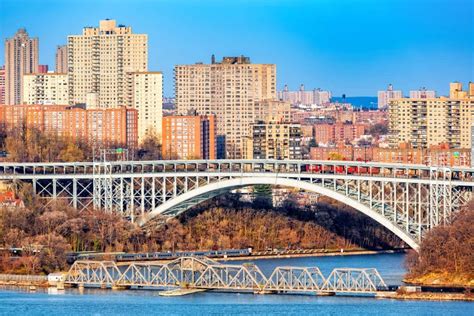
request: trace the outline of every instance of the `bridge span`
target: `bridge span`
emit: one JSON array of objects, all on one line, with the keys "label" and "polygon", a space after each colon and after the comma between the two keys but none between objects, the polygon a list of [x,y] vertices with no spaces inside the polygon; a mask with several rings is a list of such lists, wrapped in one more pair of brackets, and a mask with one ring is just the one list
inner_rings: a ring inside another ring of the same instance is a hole
[{"label": "bridge span", "polygon": [[425,233],[434,227],[448,222],[451,215],[459,210],[472,196],[474,184],[474,168],[453,168],[351,161],[273,160],[182,160],[168,161],[153,161],[83,162],[71,163],[0,163],[0,180],[16,183],[31,183],[34,193],[48,200],[64,200],[77,209],[92,207],[119,213],[142,226],[156,217],[175,217],[198,203],[239,188],[261,184],[289,187],[318,193],[329,197],[347,205],[370,217],[390,230],[413,248],[417,249],[419,242]]},{"label": "bridge span", "polygon": [[85,287],[118,288],[147,289],[160,289],[179,288],[238,292],[271,293],[303,293],[326,294],[375,294],[380,291],[387,291],[388,287],[376,269],[337,268],[333,270],[326,278],[317,267],[276,267],[270,275],[265,275],[255,264],[225,264],[203,257],[182,257],[169,262],[135,262],[120,264],[110,261],[76,261],[67,273],[64,279],[64,283],[72,286]]}]

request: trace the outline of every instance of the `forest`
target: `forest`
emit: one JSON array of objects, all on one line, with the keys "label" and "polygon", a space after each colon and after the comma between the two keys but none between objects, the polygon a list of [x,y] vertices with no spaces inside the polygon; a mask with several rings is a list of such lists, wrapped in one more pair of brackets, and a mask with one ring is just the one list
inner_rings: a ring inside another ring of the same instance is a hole
[{"label": "forest", "polygon": [[407,276],[407,281],[415,283],[425,284],[474,285],[474,200],[471,200],[462,211],[455,215],[450,225],[439,226],[430,231],[422,241],[419,252],[411,251],[407,257],[406,261],[409,272]]}]

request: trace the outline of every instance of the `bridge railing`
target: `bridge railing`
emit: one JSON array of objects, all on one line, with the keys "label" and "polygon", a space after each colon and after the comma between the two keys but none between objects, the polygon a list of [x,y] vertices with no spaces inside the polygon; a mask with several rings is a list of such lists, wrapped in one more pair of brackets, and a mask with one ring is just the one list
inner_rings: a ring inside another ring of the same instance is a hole
[{"label": "bridge railing", "polygon": [[74,175],[134,174],[149,173],[205,172],[248,173],[255,172],[264,173],[268,172],[275,173],[292,173],[358,175],[383,176],[444,180],[472,181],[474,173],[474,168],[456,167],[451,168],[420,165],[414,165],[357,161],[343,161],[291,160],[265,160],[175,160],[141,161],[93,162],[61,163],[0,163],[0,178],[15,175],[59,175],[63,174]]}]

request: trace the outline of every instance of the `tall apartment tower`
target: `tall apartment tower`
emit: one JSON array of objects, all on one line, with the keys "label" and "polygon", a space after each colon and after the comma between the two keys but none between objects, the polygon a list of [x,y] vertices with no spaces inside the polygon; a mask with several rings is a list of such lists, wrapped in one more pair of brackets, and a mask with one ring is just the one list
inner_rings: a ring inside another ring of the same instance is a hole
[{"label": "tall apartment tower", "polygon": [[177,113],[184,115],[193,110],[200,115],[216,114],[218,139],[225,137],[226,158],[241,158],[243,154],[243,148],[244,138],[250,134],[250,124],[255,121],[256,102],[276,98],[276,64],[251,64],[249,57],[224,57],[221,62],[216,62],[213,55],[211,64],[197,63],[193,65],[175,65],[175,90]]},{"label": "tall apartment tower", "polygon": [[68,64],[69,104],[86,103],[88,98],[96,100],[96,106],[102,108],[121,106],[125,104],[126,82],[126,74],[130,72],[146,72],[148,67],[147,34],[132,34],[132,28],[122,25],[116,25],[116,20],[101,20],[98,27],[84,27],[82,35],[74,35],[68,36]]},{"label": "tall apartment tower", "polygon": [[57,46],[55,58],[55,72],[58,73],[64,74],[68,73],[68,53],[67,45],[63,45],[61,46]]},{"label": "tall apartment tower", "polygon": [[0,104],[5,104],[5,68],[4,66],[0,66]]},{"label": "tall apartment tower", "polygon": [[161,140],[162,128],[163,82],[163,76],[161,72],[136,72],[127,74],[127,89],[125,106],[135,108],[138,112],[138,139],[140,143],[143,140],[147,134],[155,135]]},{"label": "tall apartment tower", "polygon": [[22,103],[22,87],[23,75],[37,72],[38,68],[38,64],[39,54],[38,50],[39,42],[38,38],[30,38],[25,29],[19,29],[13,38],[7,39],[5,42],[5,103],[9,105],[16,105]]},{"label": "tall apartment tower", "polygon": [[378,107],[379,109],[387,107],[390,102],[390,101],[401,98],[403,97],[402,92],[401,90],[393,90],[393,85],[391,84],[390,83],[386,91],[378,91]]}]

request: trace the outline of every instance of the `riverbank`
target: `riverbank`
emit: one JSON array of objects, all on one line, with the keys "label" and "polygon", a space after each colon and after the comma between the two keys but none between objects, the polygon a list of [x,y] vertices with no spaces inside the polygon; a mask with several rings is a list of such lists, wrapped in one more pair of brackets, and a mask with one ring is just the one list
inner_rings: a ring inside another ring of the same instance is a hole
[{"label": "riverbank", "polygon": [[408,277],[404,278],[403,282],[408,284],[421,286],[442,287],[465,287],[474,288],[474,278],[470,275],[455,275],[444,272],[439,272],[435,273],[430,273],[420,276],[412,277]]},{"label": "riverbank", "polygon": [[382,292],[377,294],[376,298],[383,299],[411,300],[430,301],[465,301],[474,302],[474,295],[470,294],[458,293],[446,293],[424,292],[409,293],[387,292]]},{"label": "riverbank", "polygon": [[295,258],[306,257],[320,257],[343,256],[368,255],[386,254],[403,253],[407,251],[403,249],[399,249],[397,250],[346,250],[342,251],[338,250],[326,250],[323,252],[295,253],[291,253],[281,252],[277,253],[259,252],[254,253],[250,256],[226,257],[214,258],[219,261],[242,261],[240,260],[267,259]]}]

